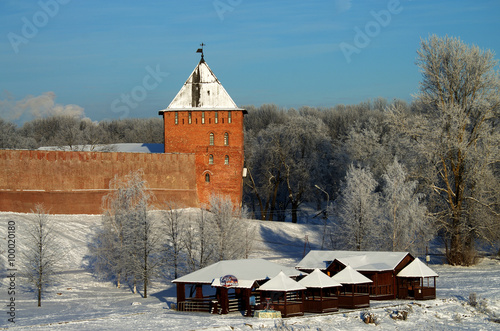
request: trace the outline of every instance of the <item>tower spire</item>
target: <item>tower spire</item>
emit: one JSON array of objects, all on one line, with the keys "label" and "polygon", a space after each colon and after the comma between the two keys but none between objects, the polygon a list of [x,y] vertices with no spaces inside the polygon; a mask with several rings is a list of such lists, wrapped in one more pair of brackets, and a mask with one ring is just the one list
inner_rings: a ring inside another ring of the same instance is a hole
[{"label": "tower spire", "polygon": [[201,56],[200,63],[204,62],[204,58],[203,47],[207,44],[204,44],[203,42],[200,44],[201,48],[198,48],[196,52],[197,53],[201,53]]}]

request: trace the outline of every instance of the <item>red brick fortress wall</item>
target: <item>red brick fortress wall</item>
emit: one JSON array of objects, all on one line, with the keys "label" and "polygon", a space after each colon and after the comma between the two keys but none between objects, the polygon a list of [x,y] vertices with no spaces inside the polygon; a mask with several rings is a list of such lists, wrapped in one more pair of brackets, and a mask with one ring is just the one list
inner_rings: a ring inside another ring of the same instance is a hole
[{"label": "red brick fortress wall", "polygon": [[58,214],[100,214],[102,210],[102,197],[109,192],[109,182],[115,175],[123,176],[132,171],[143,169],[144,177],[155,196],[157,202],[174,201],[180,206],[191,207],[199,207],[196,184],[196,159],[194,154],[169,154],[78,152],[56,151],[0,150],[0,211],[30,212],[36,203],[43,203],[49,213]]}]

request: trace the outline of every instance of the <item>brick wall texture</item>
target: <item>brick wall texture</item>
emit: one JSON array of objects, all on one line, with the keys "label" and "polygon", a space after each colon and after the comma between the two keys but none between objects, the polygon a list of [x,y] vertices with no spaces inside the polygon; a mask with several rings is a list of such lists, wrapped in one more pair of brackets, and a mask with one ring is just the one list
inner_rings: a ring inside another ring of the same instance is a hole
[{"label": "brick wall texture", "polygon": [[43,203],[48,212],[54,214],[102,214],[102,197],[109,193],[109,182],[115,175],[123,176],[132,171],[143,169],[144,177],[156,198],[156,202],[173,201],[181,206],[192,207],[200,206],[197,189],[196,176],[196,157],[193,153],[173,154],[121,153],[50,151],[7,150],[0,150],[0,211],[30,212],[36,203]]}]

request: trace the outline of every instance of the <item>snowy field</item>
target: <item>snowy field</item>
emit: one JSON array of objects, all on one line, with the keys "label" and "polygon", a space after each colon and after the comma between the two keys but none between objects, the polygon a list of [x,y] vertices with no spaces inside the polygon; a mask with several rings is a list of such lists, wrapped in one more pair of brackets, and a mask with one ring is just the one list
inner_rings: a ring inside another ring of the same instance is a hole
[{"label": "snowy field", "polygon": [[[175,300],[175,288],[167,281],[157,281],[152,284],[147,300],[139,294],[132,294],[129,288],[116,289],[113,284],[96,280],[85,267],[86,244],[93,228],[99,224],[101,216],[75,215],[52,216],[57,224],[58,235],[61,239],[61,262],[67,270],[59,275],[58,283],[48,289],[40,308],[36,306],[35,294],[28,289],[23,278],[15,277],[15,323],[8,322],[8,304],[12,295],[8,294],[9,280],[5,271],[6,261],[6,240],[2,239],[0,248],[1,253],[2,279],[0,286],[0,328],[39,330],[133,330],[307,330],[500,330],[500,260],[484,259],[475,267],[453,267],[446,265],[431,265],[440,276],[437,281],[437,299],[429,301],[372,301],[369,309],[355,311],[341,310],[336,313],[320,315],[308,315],[280,320],[246,318],[237,313],[222,316],[199,313],[183,313],[168,309]],[[258,230],[252,257],[262,257],[291,267],[303,257],[304,250],[319,249],[321,244],[321,226],[253,221],[248,221]],[[28,216],[24,214],[10,213],[0,213],[0,238],[7,238],[8,220],[16,222],[17,264],[22,258],[19,252],[24,245],[22,230]],[[361,312],[371,312],[376,318],[377,324],[364,324],[360,317]],[[406,320],[394,320],[389,316],[396,310],[409,312]],[[470,293],[476,293],[477,303],[474,307],[469,304]],[[309,243],[305,246],[305,235]]]}]

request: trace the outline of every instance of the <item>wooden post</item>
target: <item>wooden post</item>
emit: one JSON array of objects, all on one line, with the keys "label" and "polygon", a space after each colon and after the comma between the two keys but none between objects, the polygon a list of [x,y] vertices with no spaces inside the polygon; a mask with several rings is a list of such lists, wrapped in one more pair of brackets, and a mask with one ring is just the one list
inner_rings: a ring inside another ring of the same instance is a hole
[{"label": "wooden post", "polygon": [[185,284],[183,283],[177,283],[176,285],[177,299],[177,303],[179,304],[181,302],[185,301]]},{"label": "wooden post", "polygon": [[228,314],[229,312],[229,303],[228,292],[228,288],[224,287],[222,287],[220,293],[220,299],[219,304],[221,308],[221,314]]},{"label": "wooden post", "polygon": [[196,284],[196,292],[195,297],[199,299],[202,299],[203,298],[203,294],[202,285],[200,284]]}]

